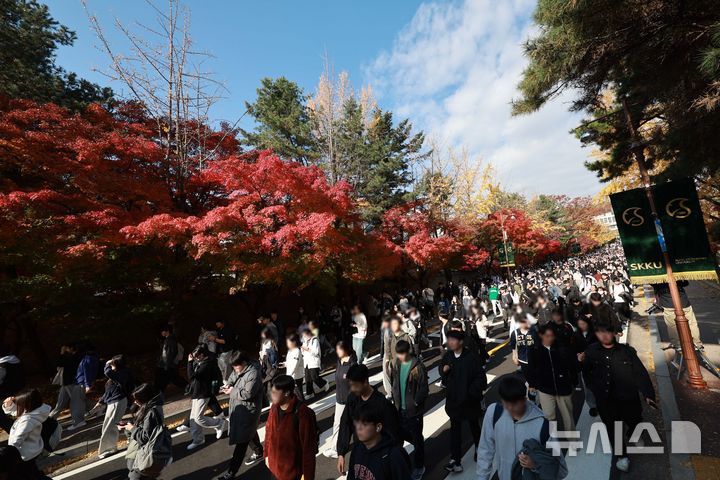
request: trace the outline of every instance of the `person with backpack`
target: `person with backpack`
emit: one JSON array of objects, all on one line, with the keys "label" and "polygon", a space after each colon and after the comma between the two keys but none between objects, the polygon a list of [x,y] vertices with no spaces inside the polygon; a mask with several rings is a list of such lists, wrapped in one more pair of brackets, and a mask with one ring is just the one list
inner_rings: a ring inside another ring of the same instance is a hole
[{"label": "person with backpack", "polygon": [[356,411],[361,407],[368,404],[373,405],[384,414],[382,424],[385,431],[397,445],[402,445],[402,436],[400,432],[399,418],[397,411],[389,400],[369,384],[369,375],[367,366],[358,363],[349,368],[346,377],[349,383],[350,393],[343,411],[338,434],[337,449],[338,456],[337,469],[340,475],[345,475],[345,456],[350,450],[350,442],[353,436],[353,419]]},{"label": "person with backpack", "polygon": [[19,452],[24,463],[23,470],[31,474],[39,473],[36,460],[43,452],[45,445],[42,435],[43,425],[49,418],[51,410],[50,406],[44,403],[40,393],[36,388],[15,397],[9,397],[4,400],[2,407],[4,413],[16,417],[10,430],[8,438],[8,445],[15,447]]},{"label": "person with backpack", "polygon": [[163,393],[169,384],[172,383],[183,390],[189,383],[178,373],[178,366],[182,359],[184,352],[181,346],[172,332],[172,325],[166,324],[161,327],[160,331],[162,346],[155,373],[155,385],[158,390]]},{"label": "person with backpack", "polygon": [[84,387],[78,384],[77,379],[78,368],[80,364],[81,358],[75,345],[66,345],[61,346],[60,356],[58,362],[58,368],[62,370],[61,381],[61,386],[58,396],[55,408],[49,413],[51,417],[56,418],[69,403],[73,424],[66,430],[73,431],[86,425],[85,417],[86,411],[86,393]]},{"label": "person with backpack", "polygon": [[270,395],[272,381],[278,373],[279,357],[277,344],[272,332],[265,327],[261,332],[261,346],[259,354],[262,375],[263,389],[265,394],[264,405],[266,399],[268,406],[271,402]]},{"label": "person with backpack", "polygon": [[285,359],[285,373],[293,378],[295,382],[297,392],[298,390],[301,396],[303,391],[304,371],[304,366],[301,345],[301,341],[299,337],[296,333],[292,333],[287,336],[286,341],[287,353]]},{"label": "person with backpack", "polygon": [[[491,404],[487,409],[483,421],[480,443],[477,449],[477,480],[491,480],[496,466],[499,480],[510,480],[516,478],[525,478],[520,469],[518,477],[514,474],[516,467],[533,471],[539,466],[539,460],[527,453],[526,442],[535,440],[543,450],[550,437],[550,426],[539,407],[527,398],[525,382],[516,375],[507,375],[500,379],[498,386],[500,402]],[[562,479],[568,474],[564,456],[543,456],[548,463],[544,478]]]},{"label": "person with backpack", "polygon": [[336,396],[332,433],[329,443],[330,446],[323,452],[323,455],[329,458],[338,458],[337,443],[343,413],[350,391],[349,382],[347,378],[347,374],[350,368],[357,364],[357,358],[353,350],[350,342],[340,340],[336,346],[336,353],[338,358],[336,366],[335,376]]},{"label": "person with backpack", "polygon": [[169,433],[164,425],[163,394],[156,386],[145,383],[135,389],[132,394],[137,411],[132,422],[119,423],[117,427],[128,435],[128,446],[126,454],[129,480],[150,480],[158,478],[163,470],[172,460],[172,442]]},{"label": "person with backpack", "polygon": [[411,478],[410,465],[408,456],[404,449],[385,431],[384,424],[386,416],[379,404],[365,403],[354,412],[352,418],[354,425],[355,434],[358,440],[353,447],[350,457],[346,480],[406,480]]},{"label": "person with backpack", "polygon": [[299,399],[295,394],[295,384],[293,378],[287,375],[280,375],[272,381],[271,395],[272,401],[266,425],[266,430],[264,454],[266,465],[276,480],[314,480],[319,438],[319,434],[315,412]]},{"label": "person with backpack", "polygon": [[[7,398],[15,395],[24,387],[25,383],[23,368],[19,358],[4,349],[0,353],[0,403]],[[9,434],[12,425],[12,419],[0,410],[0,428]]]},{"label": "person with backpack", "polygon": [[444,467],[448,472],[457,473],[464,471],[461,463],[462,455],[461,447],[462,431],[462,424],[468,422],[475,445],[479,443],[480,431],[479,419],[482,412],[481,404],[487,381],[482,361],[478,354],[469,350],[464,345],[465,334],[461,331],[451,329],[448,335],[448,349],[443,356],[439,365],[440,375],[446,388],[446,398],[445,409],[450,419],[450,436],[451,458],[449,463]]},{"label": "person with backpack", "polygon": [[302,332],[303,343],[301,348],[302,352],[305,371],[305,382],[306,394],[308,398],[314,395],[314,385],[317,385],[320,390],[327,392],[330,387],[329,383],[324,380],[320,375],[321,363],[321,352],[319,339],[313,333],[310,328]]},{"label": "person with backpack", "polygon": [[117,445],[119,434],[117,425],[122,419],[127,409],[129,396],[134,388],[131,371],[127,368],[123,355],[117,355],[107,361],[104,367],[104,373],[107,378],[103,395],[96,406],[90,411],[98,409],[101,405],[105,405],[105,412],[98,449],[99,458],[105,458],[117,452]]},{"label": "person with backpack", "polygon": [[263,394],[260,366],[257,362],[251,360],[245,353],[236,352],[230,362],[233,370],[220,392],[229,395],[230,404],[229,419],[230,424],[228,437],[230,445],[235,446],[227,471],[219,480],[230,480],[234,479],[242,464],[248,445],[253,449],[253,454],[247,464],[252,464],[263,458],[263,449],[257,433],[257,427],[262,407],[261,406]]},{"label": "person with backpack", "polygon": [[192,441],[186,448],[190,451],[196,449],[205,443],[205,438],[203,434],[203,428],[214,428],[218,441],[226,430],[226,423],[224,417],[207,417],[204,412],[209,407],[210,401],[214,394],[213,384],[219,384],[221,376],[216,360],[210,354],[205,346],[198,346],[188,357],[187,373],[190,380],[191,409],[189,426]]},{"label": "person with backpack", "polygon": [[428,375],[424,365],[415,356],[410,344],[406,341],[402,340],[396,344],[397,359],[390,366],[393,402],[399,413],[401,433],[403,440],[407,441],[414,446],[414,466],[411,476],[412,480],[420,480],[425,472],[425,453],[423,431],[423,417],[425,409],[425,402],[429,393],[428,384]]}]

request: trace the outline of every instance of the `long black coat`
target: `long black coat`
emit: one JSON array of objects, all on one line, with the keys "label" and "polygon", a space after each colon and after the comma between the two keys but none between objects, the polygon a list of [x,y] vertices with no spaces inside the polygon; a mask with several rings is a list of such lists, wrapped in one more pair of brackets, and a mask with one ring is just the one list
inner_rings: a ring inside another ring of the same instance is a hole
[{"label": "long black coat", "polygon": [[[465,347],[460,357],[456,358],[454,352],[449,350],[444,354],[438,368],[446,389],[446,400],[445,409],[449,417],[459,417],[472,418],[482,416],[482,408],[481,404],[484,391],[487,386],[487,380],[485,372],[482,367],[483,363],[478,354]],[[447,373],[443,371],[446,365],[450,367]]]}]

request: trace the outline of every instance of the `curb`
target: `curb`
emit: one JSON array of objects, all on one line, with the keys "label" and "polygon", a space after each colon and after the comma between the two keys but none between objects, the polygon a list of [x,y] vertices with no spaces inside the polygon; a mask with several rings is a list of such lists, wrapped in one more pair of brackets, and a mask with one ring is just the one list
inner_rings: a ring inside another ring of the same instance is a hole
[{"label": "curb", "polygon": [[[681,420],[671,376],[667,364],[664,351],[660,347],[660,337],[657,323],[661,321],[658,315],[649,315],[648,321],[651,338],[653,358],[658,391],[659,405],[663,420],[663,424],[666,432],[671,432],[672,422]],[[668,453],[672,480],[695,480],[695,473],[689,455]],[[645,299],[652,299],[651,295],[652,289],[649,285],[644,285]],[[672,453],[672,437],[667,435],[668,449]]]}]

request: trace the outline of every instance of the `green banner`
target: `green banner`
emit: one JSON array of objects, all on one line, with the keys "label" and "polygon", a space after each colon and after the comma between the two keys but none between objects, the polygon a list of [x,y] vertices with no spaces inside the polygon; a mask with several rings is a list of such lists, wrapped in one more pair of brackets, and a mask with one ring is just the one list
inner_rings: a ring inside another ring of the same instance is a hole
[{"label": "green banner", "polygon": [[640,188],[614,194],[610,197],[626,258],[629,266],[629,273],[634,283],[655,283],[667,281],[663,258],[663,249],[667,249],[676,280],[699,280],[706,279],[717,280],[717,275],[711,254],[698,197],[693,180],[685,178],[651,187],[659,217],[656,223],[653,219],[645,190]]},{"label": "green banner", "polygon": [[[515,259],[513,247],[511,242],[508,241],[504,243],[499,243],[497,246],[498,258],[501,267],[515,267]],[[505,246],[507,244],[507,251],[506,253]]]}]

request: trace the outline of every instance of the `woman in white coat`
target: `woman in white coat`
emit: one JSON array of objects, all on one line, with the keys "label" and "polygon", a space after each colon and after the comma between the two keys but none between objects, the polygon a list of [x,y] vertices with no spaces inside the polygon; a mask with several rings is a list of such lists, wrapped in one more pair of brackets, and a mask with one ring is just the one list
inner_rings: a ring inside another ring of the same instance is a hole
[{"label": "woman in white coat", "polygon": [[19,452],[24,463],[25,469],[29,472],[39,472],[36,464],[36,460],[44,450],[44,444],[41,434],[43,422],[47,420],[52,409],[49,405],[43,403],[42,398],[38,390],[35,389],[17,396],[7,398],[3,403],[3,409],[5,413],[16,418],[9,433],[8,444],[16,448]]}]

